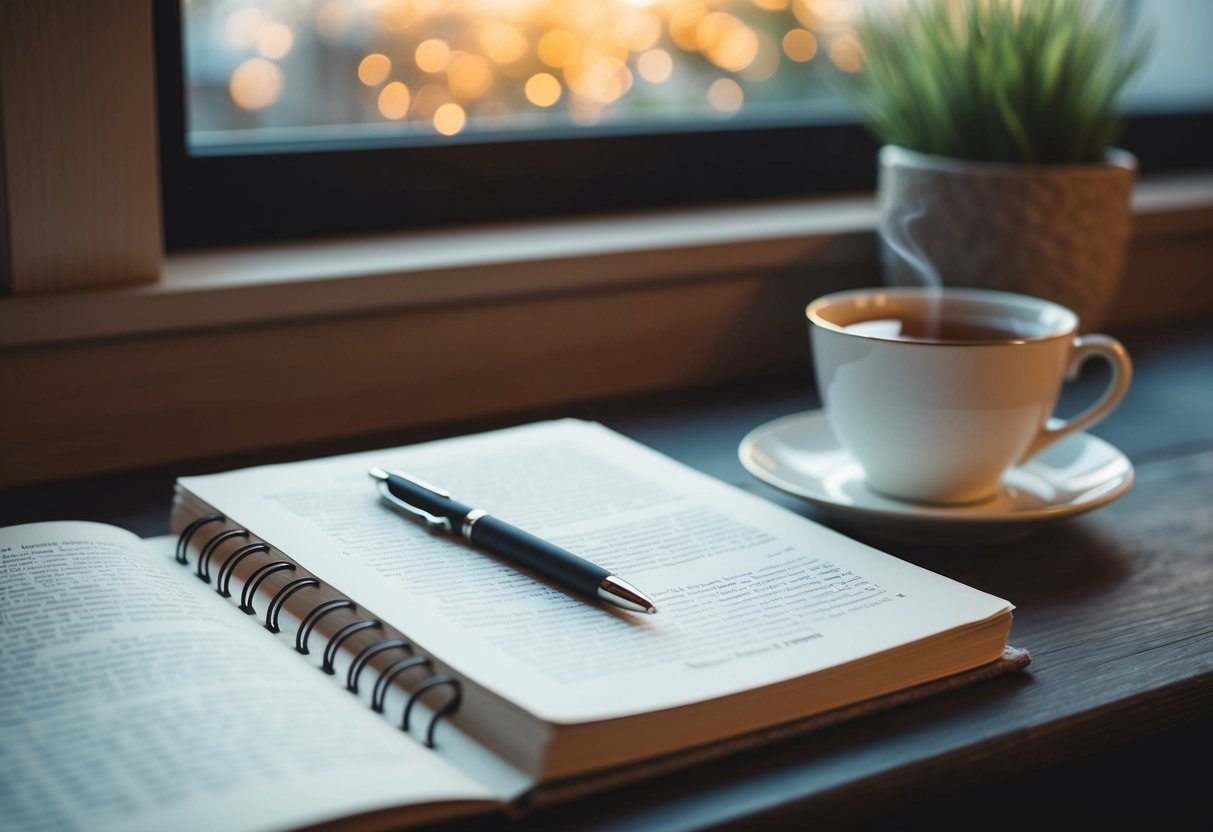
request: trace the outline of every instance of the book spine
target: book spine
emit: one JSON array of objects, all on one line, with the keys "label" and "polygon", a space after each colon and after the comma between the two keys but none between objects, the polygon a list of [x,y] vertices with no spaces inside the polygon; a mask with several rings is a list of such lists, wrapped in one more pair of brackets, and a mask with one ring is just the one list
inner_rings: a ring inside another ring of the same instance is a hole
[{"label": "book spine", "polygon": [[[336,676],[342,654],[350,660],[345,669],[344,687],[354,695],[370,690],[370,708],[384,714],[388,695],[394,684],[407,693],[398,726],[408,734],[419,702],[425,697],[431,715],[423,730],[425,746],[433,748],[435,729],[441,718],[454,716],[463,701],[463,683],[452,674],[435,671],[433,658],[421,654],[409,639],[263,540],[230,522],[223,514],[209,511],[186,524],[178,536],[174,560],[188,569],[193,555],[193,572],[199,580],[212,585],[220,596],[231,599],[244,614],[263,616],[263,626],[273,634],[282,634],[282,613],[289,610],[298,620],[293,639],[295,652],[312,656],[317,636],[325,639],[319,651],[319,670]],[[239,596],[234,597],[233,580],[239,581]]]}]

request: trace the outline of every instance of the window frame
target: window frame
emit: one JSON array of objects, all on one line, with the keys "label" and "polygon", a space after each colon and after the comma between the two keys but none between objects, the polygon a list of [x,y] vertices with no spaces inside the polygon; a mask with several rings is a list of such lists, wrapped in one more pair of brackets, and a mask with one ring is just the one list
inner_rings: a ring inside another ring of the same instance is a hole
[{"label": "window frame", "polygon": [[[461,140],[447,144],[303,150],[269,147],[231,154],[190,155],[186,145],[186,103],[180,4],[175,2],[153,3],[155,32],[165,244],[168,250],[533,218],[708,205],[871,191],[876,185],[876,139],[857,123],[754,124],[747,122],[636,133],[603,131],[582,137],[519,138],[501,141]],[[1121,145],[1136,155],[1142,172],[1154,173],[1213,167],[1213,109],[1200,111],[1139,116],[1129,119]]]}]

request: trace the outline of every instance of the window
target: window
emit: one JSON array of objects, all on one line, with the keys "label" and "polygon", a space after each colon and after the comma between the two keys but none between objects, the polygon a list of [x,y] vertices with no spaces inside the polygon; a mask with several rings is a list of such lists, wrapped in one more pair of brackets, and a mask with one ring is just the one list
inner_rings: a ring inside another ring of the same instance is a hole
[{"label": "window", "polygon": [[[875,144],[848,109],[838,83],[859,67],[860,55],[848,29],[859,0],[216,0],[157,3],[167,238],[170,247],[588,211],[801,195],[873,187]],[[1150,16],[1171,48],[1161,48],[1130,107],[1137,113],[1125,141],[1148,169],[1210,163],[1213,75],[1202,44],[1190,42],[1213,7],[1196,0],[1133,4],[1136,17]]]},{"label": "window", "polygon": [[577,134],[587,129],[634,132],[729,123],[735,119],[753,124],[846,117],[833,77],[860,68],[859,46],[847,28],[855,5],[838,0],[790,3],[786,0],[722,0],[711,5],[694,0],[672,3],[637,0],[408,2],[287,4],[264,0],[239,4],[194,1],[185,5],[185,63],[187,78],[187,144],[193,153],[217,153],[234,146],[305,146],[314,142],[428,144],[448,138],[471,141]]}]

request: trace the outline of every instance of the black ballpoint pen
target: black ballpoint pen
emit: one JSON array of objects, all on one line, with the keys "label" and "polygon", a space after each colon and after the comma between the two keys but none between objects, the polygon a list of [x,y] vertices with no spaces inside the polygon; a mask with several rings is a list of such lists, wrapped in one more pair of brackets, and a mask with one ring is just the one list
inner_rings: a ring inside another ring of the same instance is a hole
[{"label": "black ballpoint pen", "polygon": [[606,569],[526,532],[481,510],[458,502],[446,491],[402,472],[372,468],[369,475],[378,481],[381,498],[392,507],[426,524],[433,530],[462,536],[471,543],[525,567],[569,589],[631,611],[655,613],[656,608],[647,596]]}]

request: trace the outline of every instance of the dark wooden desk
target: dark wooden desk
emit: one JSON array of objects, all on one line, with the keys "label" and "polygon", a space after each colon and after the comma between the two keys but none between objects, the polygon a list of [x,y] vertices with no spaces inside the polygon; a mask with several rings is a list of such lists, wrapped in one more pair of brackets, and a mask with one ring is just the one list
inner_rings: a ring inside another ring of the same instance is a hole
[{"label": "dark wooden desk", "polygon": [[[538,813],[527,822],[527,829],[668,830],[839,825],[881,829],[933,824],[1028,822],[1050,817],[1056,803],[1081,812],[1086,823],[1138,821],[1155,826],[1213,827],[1213,325],[1197,324],[1120,332],[1135,359],[1136,375],[1128,400],[1093,432],[1121,448],[1136,465],[1137,481],[1129,493],[1107,507],[1044,529],[1026,541],[935,549],[879,542],[885,550],[1015,602],[1012,642],[1034,655],[1028,671],[680,774]],[[736,446],[745,432],[770,418],[818,406],[807,372],[803,378],[766,380],[728,389],[583,405],[563,413],[595,418],[686,463],[816,519],[826,520],[807,505],[753,480],[737,463]],[[0,525],[46,519],[95,519],[124,526],[144,535],[166,533],[172,480],[179,474],[408,442],[496,426],[479,424],[291,452],[0,492]],[[1092,393],[1099,379],[1096,371],[1067,391],[1067,406]],[[555,415],[543,413],[500,420],[504,424]],[[481,821],[452,829],[493,827]]]}]

